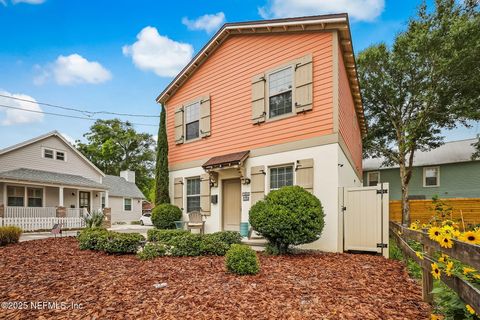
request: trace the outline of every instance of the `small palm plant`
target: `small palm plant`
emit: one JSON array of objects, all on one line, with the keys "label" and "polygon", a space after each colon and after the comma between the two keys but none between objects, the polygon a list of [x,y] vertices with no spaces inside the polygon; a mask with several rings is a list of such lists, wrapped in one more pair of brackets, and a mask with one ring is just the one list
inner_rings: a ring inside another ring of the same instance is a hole
[{"label": "small palm plant", "polygon": [[86,228],[99,228],[102,226],[104,219],[104,215],[101,210],[97,210],[83,217],[85,224]]}]

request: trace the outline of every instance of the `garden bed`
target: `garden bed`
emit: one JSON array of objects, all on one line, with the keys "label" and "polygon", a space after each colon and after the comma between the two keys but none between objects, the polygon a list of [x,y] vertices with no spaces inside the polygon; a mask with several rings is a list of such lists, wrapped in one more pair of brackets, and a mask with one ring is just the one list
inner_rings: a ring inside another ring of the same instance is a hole
[{"label": "garden bed", "polygon": [[[221,318],[225,319],[238,318],[270,319],[274,318],[309,319],[425,319],[429,317],[429,306],[421,301],[421,288],[416,282],[410,279],[401,263],[376,256],[341,254],[302,254],[290,256],[271,257],[260,255],[261,271],[257,276],[238,276],[225,273],[224,257],[164,257],[149,261],[141,261],[135,255],[116,256],[98,252],[78,250],[78,241],[73,238],[50,239],[25,242],[0,248],[0,302],[52,302],[65,303],[67,310],[60,307],[32,310],[31,306],[23,310],[13,309],[1,309],[2,318],[29,319],[41,317],[62,319],[83,318],[97,318],[148,319],[157,318],[174,319],[191,318],[200,319]],[[81,304],[81,308],[72,310],[71,303]],[[168,287],[154,288],[159,283],[166,283]]]}]

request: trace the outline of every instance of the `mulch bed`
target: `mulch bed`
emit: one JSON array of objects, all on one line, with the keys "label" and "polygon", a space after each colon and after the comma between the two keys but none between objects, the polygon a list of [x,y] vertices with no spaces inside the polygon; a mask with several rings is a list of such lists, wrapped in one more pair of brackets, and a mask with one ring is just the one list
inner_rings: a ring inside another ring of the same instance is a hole
[{"label": "mulch bed", "polygon": [[[402,263],[377,256],[327,253],[323,254],[304,254],[276,257],[260,255],[262,272],[255,276],[237,276],[226,273],[222,257],[160,258],[150,261],[140,261],[134,256],[114,256],[92,251],[80,251],[74,238],[35,240],[0,248],[0,302],[57,302],[58,306],[33,309],[30,304],[23,310],[3,308],[0,312],[1,319],[118,319],[278,319],[425,319],[429,317],[429,306],[421,301],[421,287],[409,278]],[[168,283],[166,288],[154,288],[155,283]],[[71,309],[71,302],[81,305],[81,309]]]}]

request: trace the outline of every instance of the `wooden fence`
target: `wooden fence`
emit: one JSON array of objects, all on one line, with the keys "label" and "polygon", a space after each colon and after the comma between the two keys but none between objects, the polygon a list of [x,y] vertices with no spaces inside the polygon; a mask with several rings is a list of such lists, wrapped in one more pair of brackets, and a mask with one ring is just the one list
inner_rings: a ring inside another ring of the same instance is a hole
[{"label": "wooden fence", "polygon": [[[450,257],[458,260],[478,270],[480,269],[480,246],[469,244],[455,240],[452,249],[443,248],[436,242],[431,240],[426,232],[410,230],[395,222],[390,222],[390,233],[405,256],[412,259],[421,266],[423,271],[422,276],[422,280],[423,296],[424,300],[430,303],[434,300],[431,292],[433,289],[433,277],[431,273],[431,264],[436,261],[433,256],[436,251],[449,255]],[[457,293],[460,298],[466,303],[470,305],[476,310],[480,310],[480,290],[473,286],[468,282],[454,275],[448,276],[442,272],[440,280]],[[422,244],[425,254],[421,260],[414,251],[407,242],[409,240],[413,240]]]},{"label": "wooden fence", "polygon": [[59,223],[61,224],[62,228],[70,229],[70,228],[74,229],[81,228],[85,227],[84,219],[81,217],[67,217],[63,218],[55,217],[33,217],[27,218],[19,217],[7,217],[5,218],[0,218],[0,226],[16,226],[20,227],[24,231],[48,230],[52,229],[53,225]]},{"label": "wooden fence", "polygon": [[[480,198],[450,198],[446,199],[439,199],[447,205],[453,207],[452,216],[453,220],[461,220],[463,215],[464,224],[480,224]],[[434,205],[432,200],[410,200],[410,209],[411,221],[419,220],[422,223],[427,223],[434,214],[434,210],[433,209]],[[389,209],[390,215],[390,220],[393,221],[401,222],[401,200],[391,200]]]}]

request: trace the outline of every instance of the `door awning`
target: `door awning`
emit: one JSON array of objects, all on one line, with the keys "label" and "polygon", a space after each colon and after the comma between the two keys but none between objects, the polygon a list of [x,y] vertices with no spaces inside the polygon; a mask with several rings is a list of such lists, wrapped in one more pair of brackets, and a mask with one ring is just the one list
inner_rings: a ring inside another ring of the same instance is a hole
[{"label": "door awning", "polygon": [[250,150],[246,150],[248,151],[244,151],[218,156],[212,157],[205,163],[202,166],[204,170],[208,170],[233,167],[237,167],[242,165],[244,161],[248,158]]}]

